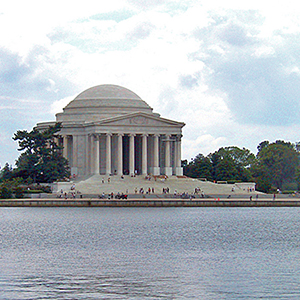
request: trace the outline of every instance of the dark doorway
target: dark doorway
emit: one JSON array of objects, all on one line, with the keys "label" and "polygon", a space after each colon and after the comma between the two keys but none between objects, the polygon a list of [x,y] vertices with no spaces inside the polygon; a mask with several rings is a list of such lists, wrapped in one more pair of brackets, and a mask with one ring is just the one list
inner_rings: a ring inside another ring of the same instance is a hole
[{"label": "dark doorway", "polygon": [[125,136],[124,134],[123,139],[123,174],[125,175],[129,175],[129,136]]}]

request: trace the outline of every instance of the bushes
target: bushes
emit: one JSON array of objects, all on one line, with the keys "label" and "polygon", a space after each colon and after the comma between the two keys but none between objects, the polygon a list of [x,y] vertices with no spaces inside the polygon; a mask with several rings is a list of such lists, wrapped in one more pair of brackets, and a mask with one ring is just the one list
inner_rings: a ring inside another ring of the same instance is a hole
[{"label": "bushes", "polygon": [[15,198],[19,199],[24,198],[24,195],[30,193],[30,194],[35,193],[51,193],[51,186],[38,184],[30,185],[25,184],[18,179],[12,179],[14,180],[9,180],[1,182],[0,185],[0,199],[9,199],[14,197]]},{"label": "bushes", "polygon": [[45,193],[52,193],[51,186],[41,186],[42,191]]},{"label": "bushes", "polygon": [[12,190],[8,187],[4,185],[2,185],[0,189],[0,198],[3,199],[8,199],[12,198]]},{"label": "bushes", "polygon": [[30,186],[29,184],[27,191],[24,192],[28,193],[52,193],[51,186],[48,185],[46,186],[38,184],[31,184]]},{"label": "bushes", "polygon": [[15,190],[15,197],[18,199],[20,199],[24,197],[24,189],[21,187],[17,187]]}]

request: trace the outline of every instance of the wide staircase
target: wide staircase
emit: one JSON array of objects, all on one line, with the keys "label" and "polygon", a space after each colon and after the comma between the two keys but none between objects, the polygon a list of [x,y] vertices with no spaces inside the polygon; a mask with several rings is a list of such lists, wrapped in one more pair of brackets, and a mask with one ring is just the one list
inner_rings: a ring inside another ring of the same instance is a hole
[{"label": "wide staircase", "polygon": [[94,175],[82,181],[75,182],[76,190],[81,192],[83,194],[96,194],[101,195],[102,193],[106,194],[113,193],[139,194],[142,189],[146,195],[150,189],[150,195],[162,195],[164,190],[168,189],[170,195],[176,193],[178,194],[183,193],[187,193],[191,194],[195,192],[197,188],[200,196],[202,193],[206,195],[215,194],[230,195],[234,189],[234,194],[247,194],[247,191],[238,188],[233,184],[220,184],[189,178],[182,176],[173,176],[165,178],[161,176],[155,178],[151,176],[148,180],[143,176],[138,176],[134,177],[126,176],[121,177],[117,176]]}]

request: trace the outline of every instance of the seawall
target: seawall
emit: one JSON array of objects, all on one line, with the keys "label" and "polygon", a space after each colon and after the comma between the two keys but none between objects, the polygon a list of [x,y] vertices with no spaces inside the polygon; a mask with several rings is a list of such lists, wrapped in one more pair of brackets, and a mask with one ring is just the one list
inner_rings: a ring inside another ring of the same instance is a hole
[{"label": "seawall", "polygon": [[300,207],[300,201],[298,200],[283,199],[271,200],[257,200],[253,201],[242,199],[227,200],[223,199],[217,200],[199,200],[195,199],[191,200],[173,199],[174,200],[166,199],[145,199],[123,200],[107,200],[85,199],[76,199],[72,200],[58,199],[9,199],[5,200],[3,198],[0,202],[0,207]]}]

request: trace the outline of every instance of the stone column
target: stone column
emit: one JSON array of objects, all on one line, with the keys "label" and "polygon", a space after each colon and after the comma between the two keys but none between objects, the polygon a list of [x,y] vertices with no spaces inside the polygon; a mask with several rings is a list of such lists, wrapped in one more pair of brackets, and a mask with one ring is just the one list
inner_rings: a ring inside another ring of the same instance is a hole
[{"label": "stone column", "polygon": [[170,176],[172,175],[172,169],[170,165],[171,164],[170,161],[170,135],[166,135],[165,146],[165,175]]},{"label": "stone column", "polygon": [[74,135],[72,137],[72,157],[70,166],[71,168],[71,174],[73,178],[77,177],[78,173],[78,136]]},{"label": "stone column", "polygon": [[135,139],[135,134],[130,134],[129,137],[130,141],[129,139],[129,175],[134,175],[135,173],[135,143],[134,145]]},{"label": "stone column", "polygon": [[147,163],[147,136],[148,136],[147,134],[143,134],[142,137],[142,175],[147,175],[148,171],[147,173],[147,166],[148,168]]},{"label": "stone column", "polygon": [[90,143],[90,137],[91,136],[87,135],[85,137],[85,175],[90,174],[90,164],[91,160]]},{"label": "stone column", "polygon": [[159,135],[155,134],[154,137],[154,154],[153,160],[154,164],[153,169],[153,175],[160,175],[159,158]]},{"label": "stone column", "polygon": [[78,137],[74,135],[73,136],[73,152],[72,150],[73,154],[73,167],[77,167],[78,150]]},{"label": "stone column", "polygon": [[63,157],[67,159],[68,159],[68,136],[63,136]]},{"label": "stone column", "polygon": [[107,134],[106,135],[106,175],[110,175],[111,173],[111,134],[109,133]]},{"label": "stone column", "polygon": [[118,161],[117,170],[117,174],[121,176],[122,174],[123,176],[123,134],[118,134]]},{"label": "stone column", "polygon": [[93,141],[93,137],[94,136],[90,135],[88,137],[89,144],[88,148],[89,154],[89,174],[93,174],[93,170],[94,170],[92,162],[93,162],[94,158],[94,152]]},{"label": "stone column", "polygon": [[94,174],[98,175],[99,173],[100,175],[100,140],[99,135],[96,135],[95,138],[95,157]]},{"label": "stone column", "polygon": [[177,136],[174,142],[174,164],[172,165],[173,173],[174,174],[176,174],[177,163],[178,159],[178,153],[177,140]]},{"label": "stone column", "polygon": [[94,136],[92,133],[89,137],[90,145],[90,173],[93,174],[95,173],[95,163],[94,165],[95,157],[95,145]]},{"label": "stone column", "polygon": [[176,175],[178,176],[182,176],[183,174],[183,168],[181,166],[181,137],[183,136],[179,135],[177,136],[176,151],[177,155],[176,156]]}]

